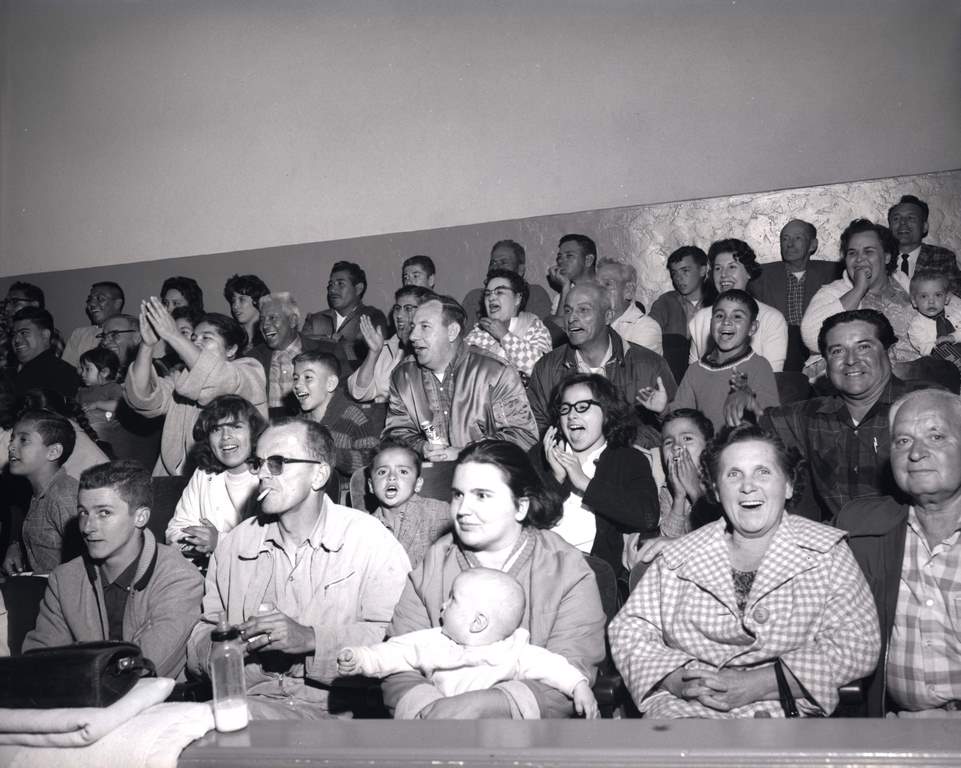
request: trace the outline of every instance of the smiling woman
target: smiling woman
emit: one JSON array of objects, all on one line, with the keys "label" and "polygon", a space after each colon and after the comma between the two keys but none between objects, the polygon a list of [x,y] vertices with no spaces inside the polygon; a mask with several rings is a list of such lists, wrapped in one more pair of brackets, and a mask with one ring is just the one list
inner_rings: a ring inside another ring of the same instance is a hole
[{"label": "smiling woman", "polygon": [[252,454],[256,440],[266,425],[264,418],[251,403],[239,396],[225,395],[215,399],[200,411],[193,429],[193,436],[196,444],[194,453],[198,467],[188,482],[165,533],[167,543],[180,545],[186,555],[207,556],[216,548],[219,533],[225,533],[256,511],[254,494],[259,482],[248,470],[245,462]]},{"label": "smiling woman", "polygon": [[[713,443],[702,458],[727,519],[712,523],[667,546],[644,576],[609,629],[613,657],[640,710],[650,717],[781,717],[790,713],[788,689],[802,716],[827,716],[838,706],[838,687],[872,672],[877,662],[880,640],[877,613],[866,584],[841,531],[785,513],[797,489],[798,458],[776,438],[752,425],[733,429],[726,439]],[[778,684],[777,668],[784,671],[785,685]]]}]

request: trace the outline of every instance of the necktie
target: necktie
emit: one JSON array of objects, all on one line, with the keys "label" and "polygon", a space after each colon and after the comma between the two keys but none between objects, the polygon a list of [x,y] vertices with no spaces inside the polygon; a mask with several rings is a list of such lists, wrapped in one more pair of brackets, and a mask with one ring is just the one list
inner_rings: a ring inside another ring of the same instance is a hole
[{"label": "necktie", "polygon": [[944,336],[952,334],[956,330],[954,326],[946,317],[943,311],[934,318],[936,323],[936,332],[938,337]]},{"label": "necktie", "polygon": [[901,262],[900,269],[905,275],[909,275],[909,254],[905,253],[900,254]]}]

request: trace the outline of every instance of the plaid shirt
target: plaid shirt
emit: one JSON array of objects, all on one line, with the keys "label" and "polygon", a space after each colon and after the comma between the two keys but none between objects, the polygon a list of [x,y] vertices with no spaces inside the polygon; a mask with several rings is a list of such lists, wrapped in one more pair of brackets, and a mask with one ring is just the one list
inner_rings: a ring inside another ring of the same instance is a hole
[{"label": "plaid shirt", "polygon": [[787,314],[786,319],[789,325],[799,326],[804,312],[804,290],[806,274],[801,274],[799,278],[795,272],[787,271],[786,279],[787,287]]},{"label": "plaid shirt", "polygon": [[77,555],[80,551],[73,551],[78,545],[78,541],[68,541],[65,552],[65,536],[70,521],[77,516],[78,480],[72,477],[61,467],[41,493],[32,497],[22,527],[21,539],[30,569],[39,574],[48,574],[62,563]]},{"label": "plaid shirt", "polygon": [[402,544],[410,559],[412,568],[416,568],[423,559],[426,552],[433,543],[452,529],[453,525],[448,502],[436,499],[423,497],[415,493],[405,503],[393,508],[378,507],[373,514],[397,539]]},{"label": "plaid shirt", "polygon": [[843,400],[839,395],[817,398],[767,409],[759,420],[760,426],[777,434],[787,445],[796,447],[808,463],[808,475],[820,511],[804,510],[805,515],[825,522],[832,521],[847,502],[860,496],[893,495],[895,488],[889,465],[889,442],[888,413],[891,405],[897,398],[919,386],[892,377],[878,399],[858,425],[854,424]]},{"label": "plaid shirt", "polygon": [[688,717],[745,718],[761,713],[774,717],[784,716],[778,700],[752,702],[722,714],[696,701],[680,700],[658,685],[664,677],[680,667],[708,670],[763,668],[780,657],[810,696],[797,702],[800,710],[808,714],[833,712],[838,702],[838,687],[870,672],[875,667],[881,644],[876,608],[866,582],[841,532],[793,515],[785,515],[756,574],[743,614],[738,610],[723,519],[706,526],[667,547],[648,570],[608,629],[613,658],[640,710],[649,718]]},{"label": "plaid shirt", "polygon": [[889,696],[901,707],[912,711],[937,708],[952,700],[961,700],[961,580],[957,577],[961,570],[961,525],[945,540],[930,549],[913,506],[909,510],[903,562],[893,629],[888,649],[887,668],[887,684]]}]

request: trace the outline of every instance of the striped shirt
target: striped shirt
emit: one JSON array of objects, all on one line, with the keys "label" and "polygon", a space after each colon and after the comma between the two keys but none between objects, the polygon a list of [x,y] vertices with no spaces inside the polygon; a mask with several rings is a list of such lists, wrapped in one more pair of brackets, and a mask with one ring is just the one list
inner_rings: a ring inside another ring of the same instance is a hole
[{"label": "striped shirt", "polygon": [[945,539],[933,547],[929,546],[913,506],[909,510],[904,553],[897,605],[887,658],[887,684],[889,696],[902,708],[911,711],[940,708],[952,700],[961,700],[961,578],[961,524]]}]

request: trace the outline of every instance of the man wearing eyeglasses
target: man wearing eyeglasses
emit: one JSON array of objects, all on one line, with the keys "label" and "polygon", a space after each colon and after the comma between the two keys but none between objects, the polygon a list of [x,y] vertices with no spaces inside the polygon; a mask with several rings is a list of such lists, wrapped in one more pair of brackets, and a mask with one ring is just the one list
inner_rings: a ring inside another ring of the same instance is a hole
[{"label": "man wearing eyeglasses", "polygon": [[130,315],[119,314],[113,316],[105,321],[97,334],[96,338],[100,346],[116,353],[120,361],[120,370],[124,373],[134,357],[141,342],[138,319]]},{"label": "man wearing eyeglasses", "polygon": [[220,617],[241,628],[248,657],[245,668],[250,716],[263,719],[317,719],[353,709],[352,688],[337,678],[336,656],[341,647],[381,642],[410,570],[409,558],[397,540],[372,516],[334,503],[322,490],[330,474],[334,449],[329,433],[319,424],[289,417],[272,423],[259,438],[257,450],[247,464],[259,479],[260,515],[246,520],[223,536],[209,563],[203,607],[204,619],[195,627],[188,642],[188,668],[197,673],[206,673],[211,631]]},{"label": "man wearing eyeglasses", "polygon": [[122,312],[125,300],[123,289],[116,282],[106,281],[93,284],[85,303],[85,312],[93,325],[77,327],[71,334],[64,349],[62,360],[76,367],[83,353],[98,346],[103,325],[106,321]]}]

